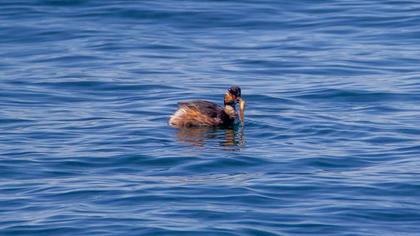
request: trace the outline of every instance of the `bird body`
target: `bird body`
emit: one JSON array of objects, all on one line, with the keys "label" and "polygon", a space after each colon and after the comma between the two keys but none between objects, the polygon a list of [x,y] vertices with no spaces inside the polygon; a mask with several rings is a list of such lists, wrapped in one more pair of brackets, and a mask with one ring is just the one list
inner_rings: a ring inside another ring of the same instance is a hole
[{"label": "bird body", "polygon": [[176,127],[226,127],[233,126],[237,117],[237,113],[235,107],[237,101],[241,102],[240,110],[241,114],[241,121],[243,121],[243,106],[244,102],[241,98],[240,87],[232,86],[225,95],[224,104],[224,108],[212,102],[201,100],[196,100],[178,103],[179,107],[177,111],[172,115],[169,121],[169,125]]},{"label": "bird body", "polygon": [[210,126],[228,126],[234,123],[235,116],[230,115],[226,112],[224,108],[214,103],[208,101],[198,100],[193,100],[195,101],[183,102],[178,103],[179,108],[170,119],[169,123],[173,126],[180,127]]}]

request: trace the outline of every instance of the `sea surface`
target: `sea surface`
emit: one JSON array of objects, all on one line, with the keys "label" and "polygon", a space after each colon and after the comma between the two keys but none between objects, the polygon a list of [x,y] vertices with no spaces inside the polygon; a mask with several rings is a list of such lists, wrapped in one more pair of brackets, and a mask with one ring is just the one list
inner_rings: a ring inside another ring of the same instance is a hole
[{"label": "sea surface", "polygon": [[[141,1],[115,0],[1,0],[0,9],[0,235],[226,235],[420,235],[420,1],[372,0],[291,1],[281,0],[178,0]],[[222,105],[224,92],[233,84],[239,85],[247,103],[244,126],[237,125],[232,129],[176,129],[168,125],[168,118],[177,108],[177,102],[193,99],[205,99]]]}]

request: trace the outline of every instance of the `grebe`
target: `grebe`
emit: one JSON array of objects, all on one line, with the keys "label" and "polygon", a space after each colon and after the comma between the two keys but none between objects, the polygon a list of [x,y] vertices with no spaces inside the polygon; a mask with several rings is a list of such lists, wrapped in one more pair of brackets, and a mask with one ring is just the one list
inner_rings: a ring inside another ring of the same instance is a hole
[{"label": "grebe", "polygon": [[241,97],[241,89],[237,86],[233,86],[226,91],[224,98],[224,108],[214,103],[208,101],[198,100],[183,102],[178,102],[179,108],[170,118],[169,123],[172,126],[181,128],[182,127],[229,127],[233,125],[237,116],[235,105],[239,103],[240,120],[243,126],[244,122],[244,113],[245,101]]}]

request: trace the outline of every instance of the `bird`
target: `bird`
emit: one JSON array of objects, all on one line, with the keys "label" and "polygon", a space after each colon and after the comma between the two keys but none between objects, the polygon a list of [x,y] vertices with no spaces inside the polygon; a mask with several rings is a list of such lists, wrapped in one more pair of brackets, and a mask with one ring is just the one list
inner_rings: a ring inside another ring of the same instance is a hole
[{"label": "bird", "polygon": [[224,96],[224,107],[220,106],[213,102],[202,100],[196,100],[181,102],[178,103],[178,110],[169,118],[169,126],[180,128],[187,127],[232,127],[235,123],[238,117],[238,113],[236,111],[236,104],[239,104],[239,117],[242,125],[244,125],[244,114],[245,102],[241,95],[241,88],[233,84],[226,92]]}]

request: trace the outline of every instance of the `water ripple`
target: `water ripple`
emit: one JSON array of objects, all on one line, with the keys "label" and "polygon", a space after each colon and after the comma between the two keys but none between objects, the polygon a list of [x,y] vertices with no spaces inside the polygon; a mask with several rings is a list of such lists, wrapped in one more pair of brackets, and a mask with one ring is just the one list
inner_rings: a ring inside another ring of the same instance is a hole
[{"label": "water ripple", "polygon": [[[93,0],[39,0],[35,1],[3,1],[0,15],[1,49],[0,113],[0,235],[7,235],[268,235],[417,235],[419,231],[418,185],[420,144],[419,139],[419,32],[418,28],[420,4],[415,1],[358,1],[300,2],[239,0],[229,1],[145,1],[140,3],[126,0],[99,1]],[[240,85],[247,104],[245,126],[232,129],[175,129],[168,126],[168,117],[176,110],[178,100],[207,99],[222,105],[224,92],[232,84]]]}]

